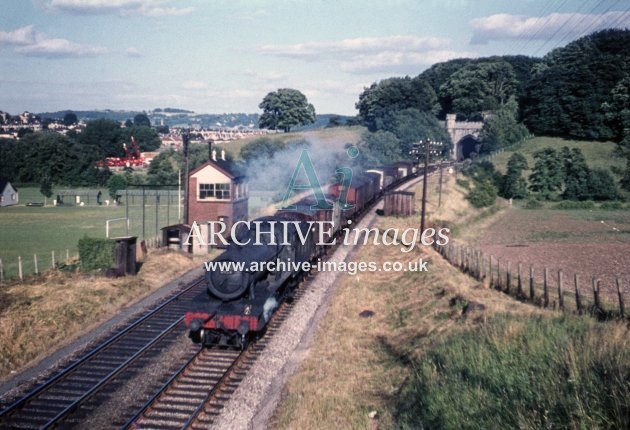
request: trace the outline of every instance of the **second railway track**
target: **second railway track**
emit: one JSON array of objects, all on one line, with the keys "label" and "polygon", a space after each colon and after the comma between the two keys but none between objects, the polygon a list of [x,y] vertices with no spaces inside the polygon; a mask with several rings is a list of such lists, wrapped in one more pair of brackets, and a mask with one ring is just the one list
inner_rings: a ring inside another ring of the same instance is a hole
[{"label": "second railway track", "polygon": [[[42,429],[55,427],[66,421],[63,427],[71,426],[77,412],[93,410],[104,396],[114,395],[118,387],[117,382],[139,372],[148,361],[181,336],[183,329],[182,315],[188,302],[203,290],[203,282],[196,281],[153,310],[93,349],[65,369],[58,373],[0,412],[0,429]],[[98,400],[92,400],[98,395]]]}]

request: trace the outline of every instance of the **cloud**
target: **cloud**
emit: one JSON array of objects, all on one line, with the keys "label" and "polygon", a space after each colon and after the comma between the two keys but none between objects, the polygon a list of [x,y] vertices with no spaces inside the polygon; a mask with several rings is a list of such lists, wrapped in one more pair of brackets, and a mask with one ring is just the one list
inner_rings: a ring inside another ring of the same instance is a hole
[{"label": "cloud", "polygon": [[241,13],[233,15],[233,19],[249,22],[255,22],[259,20],[268,18],[272,16],[270,12],[264,9],[258,9],[251,13],[247,13],[245,14]]},{"label": "cloud", "polygon": [[139,50],[134,47],[130,47],[125,50],[125,53],[128,57],[133,58],[137,58],[142,57],[142,55]]},{"label": "cloud", "polygon": [[279,46],[271,45],[262,45],[257,49],[264,54],[313,61],[331,61],[338,62],[342,70],[352,73],[362,74],[380,72],[407,72],[414,71],[419,66],[430,65],[437,61],[442,61],[453,58],[477,56],[474,52],[461,52],[447,50],[451,40],[444,38],[395,35],[377,38],[358,38],[327,42],[313,42],[300,44]]},{"label": "cloud", "polygon": [[470,22],[473,32],[470,44],[485,44],[491,41],[515,39],[545,40],[555,37],[565,37],[570,36],[574,38],[580,37],[589,33],[608,28],[625,28],[630,27],[630,11],[611,11],[603,14],[555,13],[540,17],[527,17],[519,15],[497,14],[486,17],[474,19]]},{"label": "cloud", "polygon": [[61,38],[50,38],[45,34],[35,30],[33,25],[29,25],[10,32],[0,31],[0,45],[4,44],[14,46],[14,52],[26,56],[52,58],[71,58],[100,55],[108,52],[107,48],[99,46],[93,46],[80,44]]},{"label": "cloud", "polygon": [[48,0],[47,5],[50,10],[73,14],[84,15],[113,15],[126,16],[139,15],[155,17],[166,16],[177,16],[188,15],[194,11],[193,7],[178,8],[168,5],[172,0]]},{"label": "cloud", "polygon": [[204,82],[198,81],[194,81],[188,80],[190,81],[185,81],[180,84],[181,89],[192,90],[198,90],[207,88],[209,86]]},{"label": "cloud", "polygon": [[28,56],[54,58],[61,58],[78,57],[93,56],[107,53],[108,49],[103,47],[83,45],[72,42],[66,39],[44,39],[35,43],[16,48],[15,52]]},{"label": "cloud", "polygon": [[0,31],[0,44],[15,45],[26,45],[30,44],[35,43],[37,37],[37,33],[34,29],[33,24],[28,26],[22,27],[16,30],[8,32]]}]

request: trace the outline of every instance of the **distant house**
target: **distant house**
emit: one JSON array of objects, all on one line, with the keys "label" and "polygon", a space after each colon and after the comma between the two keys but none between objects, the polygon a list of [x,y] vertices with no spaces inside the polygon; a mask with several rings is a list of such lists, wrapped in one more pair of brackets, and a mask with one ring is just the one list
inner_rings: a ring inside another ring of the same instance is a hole
[{"label": "distant house", "polygon": [[4,180],[0,180],[0,207],[15,205],[18,203],[18,192],[8,181]]}]

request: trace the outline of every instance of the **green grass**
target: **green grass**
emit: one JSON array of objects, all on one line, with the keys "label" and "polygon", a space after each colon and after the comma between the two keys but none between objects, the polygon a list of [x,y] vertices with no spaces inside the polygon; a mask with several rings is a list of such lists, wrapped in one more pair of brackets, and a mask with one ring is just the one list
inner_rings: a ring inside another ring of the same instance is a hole
[{"label": "green grass", "polygon": [[567,316],[553,319],[533,317],[522,320],[511,317],[496,318],[474,331],[455,334],[440,342],[421,359],[414,361],[414,374],[405,383],[396,401],[396,417],[400,428],[482,429],[527,428],[630,428],[630,349],[628,345],[628,329],[624,324],[608,325],[598,323],[590,319]]},{"label": "green grass", "polygon": [[[625,160],[616,151],[617,145],[613,142],[582,141],[568,140],[560,138],[546,137],[536,137],[525,141],[520,145],[503,152],[495,155],[491,160],[497,169],[504,173],[506,169],[508,158],[515,152],[519,152],[524,155],[531,170],[534,164],[533,154],[538,151],[548,147],[552,147],[559,151],[564,145],[570,148],[579,148],[582,152],[590,168],[597,168],[610,169],[611,166],[616,166],[620,168],[625,168]],[[527,175],[531,172],[527,171],[524,173]]]},{"label": "green grass", "polygon": [[[25,207],[26,202],[44,202],[44,196],[40,194],[37,188],[19,188],[20,204],[0,209],[0,254],[6,278],[17,275],[18,256],[22,256],[24,273],[34,273],[34,259],[33,254],[37,254],[39,270],[50,268],[52,261],[52,252],[55,251],[56,262],[65,259],[66,255],[76,256],[78,240],[86,235],[104,239],[106,231],[105,225],[107,220],[127,217],[127,208],[123,206],[109,206],[92,204],[83,206],[49,206],[53,202],[49,198],[47,207]],[[160,228],[178,222],[178,210],[175,198],[168,206],[164,200],[158,208],[156,229],[156,207],[153,199],[148,197],[144,212],[144,235],[142,207],[139,196],[129,206],[130,229],[128,234],[144,238],[152,238],[160,234]],[[126,225],[124,221],[110,222],[110,237],[127,235]]]}]

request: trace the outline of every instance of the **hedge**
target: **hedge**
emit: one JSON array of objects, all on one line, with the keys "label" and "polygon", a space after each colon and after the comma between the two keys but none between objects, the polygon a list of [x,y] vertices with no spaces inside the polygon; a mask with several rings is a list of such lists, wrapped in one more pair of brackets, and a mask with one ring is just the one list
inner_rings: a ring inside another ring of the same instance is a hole
[{"label": "hedge", "polygon": [[78,245],[81,267],[84,270],[107,269],[113,266],[115,258],[115,252],[116,242],[111,239],[91,238],[87,236],[79,240]]}]

